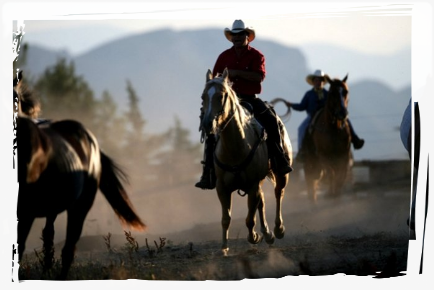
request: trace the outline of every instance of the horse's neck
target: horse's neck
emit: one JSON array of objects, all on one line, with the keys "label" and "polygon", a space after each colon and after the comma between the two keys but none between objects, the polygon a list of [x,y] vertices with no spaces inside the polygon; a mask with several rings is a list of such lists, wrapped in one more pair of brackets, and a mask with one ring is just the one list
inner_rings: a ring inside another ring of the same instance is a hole
[{"label": "horse's neck", "polygon": [[334,119],[334,117],[332,113],[332,109],[330,104],[329,103],[326,103],[325,107],[324,105],[323,115],[324,113],[324,118],[327,124],[328,123],[332,123]]},{"label": "horse's neck", "polygon": [[245,154],[244,152],[249,152],[251,147],[247,139],[251,135],[249,130],[252,130],[252,128],[249,124],[245,124],[244,115],[242,111],[243,109],[240,105],[234,112],[234,116],[227,124],[225,128],[219,135],[219,142],[223,152],[225,152],[225,156],[227,156],[232,160],[243,159]]}]

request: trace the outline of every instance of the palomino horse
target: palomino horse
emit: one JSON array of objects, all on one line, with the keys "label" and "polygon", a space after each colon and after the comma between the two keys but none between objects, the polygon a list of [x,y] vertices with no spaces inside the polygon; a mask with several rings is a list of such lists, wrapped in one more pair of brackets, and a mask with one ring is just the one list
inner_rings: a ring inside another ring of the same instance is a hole
[{"label": "palomino horse", "polygon": [[[53,253],[54,223],[57,215],[66,210],[67,214],[67,229],[65,245],[62,250],[62,269],[58,279],[66,279],[68,272],[73,261],[75,246],[81,235],[83,225],[85,218],[92,206],[98,189],[102,192],[124,225],[136,230],[141,231],[147,228],[134,211],[123,185],[122,181],[126,176],[114,162],[100,150],[96,139],[91,132],[78,122],[69,120],[54,122],[37,126],[34,121],[19,114],[16,120],[19,189],[17,209],[18,227],[18,244],[19,260],[21,260],[25,249],[25,243],[34,220],[38,217],[46,217],[46,222],[43,232],[43,238],[46,270],[52,266]],[[14,86],[14,99],[21,98]],[[14,85],[18,83],[15,79]]]},{"label": "palomino horse", "polygon": [[[423,247],[428,247],[427,242],[427,232],[426,227],[427,221],[434,205],[434,202],[432,193],[434,189],[433,180],[432,165],[434,161],[434,152],[433,154],[434,142],[432,139],[434,132],[433,116],[434,112],[433,85],[432,75],[428,74],[425,85],[419,88],[412,96],[402,118],[400,130],[401,140],[406,150],[408,151],[411,162],[416,169],[416,175],[417,179],[413,199],[410,204],[410,209],[411,213],[407,220],[407,224],[412,230],[416,230],[422,221],[419,233],[419,244]],[[421,205],[420,218],[418,212],[419,208],[418,203],[420,192],[422,200]],[[433,237],[433,227],[430,226],[431,237]]]},{"label": "palomino horse", "polygon": [[[255,231],[256,211],[259,212],[261,230],[267,243],[272,244],[275,238],[283,238],[285,229],[283,223],[281,208],[285,188],[289,178],[289,174],[280,175],[270,169],[270,165],[264,130],[254,117],[242,107],[235,93],[229,85],[227,69],[220,77],[212,78],[212,74],[209,69],[206,76],[206,85],[202,95],[204,115],[202,119],[201,127],[205,134],[215,134],[217,142],[214,154],[214,165],[217,179],[216,188],[222,208],[222,254],[227,255],[229,249],[228,245],[229,229],[231,220],[232,192],[236,190],[241,191],[248,195],[248,212],[246,220],[246,225],[248,229],[248,241],[253,244],[261,242],[262,236]],[[267,175],[274,184],[276,201],[276,212],[274,233],[269,229],[266,219],[264,194],[261,187]],[[288,135],[284,134],[283,139],[285,143],[285,149],[292,161],[292,152]]]},{"label": "palomino horse", "polygon": [[351,138],[350,129],[348,121],[348,87],[346,83],[348,75],[343,80],[326,78],[330,86],[325,107],[314,116],[305,138],[303,145],[306,145],[306,158],[304,164],[305,177],[307,186],[308,195],[315,203],[317,199],[318,184],[324,174],[328,181],[328,195],[334,197],[339,196],[344,185],[351,158],[351,150],[350,152]]}]

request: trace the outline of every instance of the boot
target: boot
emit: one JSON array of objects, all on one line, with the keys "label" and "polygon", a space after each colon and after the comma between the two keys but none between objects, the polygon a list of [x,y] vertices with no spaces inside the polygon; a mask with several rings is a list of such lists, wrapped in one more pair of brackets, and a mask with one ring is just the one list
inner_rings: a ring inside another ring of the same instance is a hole
[{"label": "boot", "polygon": [[277,172],[281,174],[285,174],[289,173],[293,170],[291,166],[290,165],[290,158],[278,144],[274,144],[273,148],[270,153],[274,164],[274,168]]},{"label": "boot", "polygon": [[289,162],[289,158],[286,154],[276,158],[276,166],[277,172],[279,172],[281,174],[285,174],[289,173],[293,171],[292,167],[291,167]]},{"label": "boot", "polygon": [[216,186],[216,178],[214,170],[208,166],[206,166],[205,162],[202,162],[202,164],[204,164],[203,168],[203,172],[199,182],[196,183],[195,186],[196,187],[203,189],[214,189]]},{"label": "boot", "polygon": [[214,154],[215,139],[214,135],[209,135],[206,139],[205,143],[204,154],[204,161],[200,162],[203,164],[203,172],[199,182],[195,184],[196,187],[204,189],[214,189],[216,185],[216,177],[215,172],[213,167],[214,165],[214,158],[213,154]]},{"label": "boot", "polygon": [[360,139],[356,133],[352,125],[352,124],[349,119],[348,122],[350,128],[351,140],[351,141],[353,144],[354,149],[357,149],[355,150],[362,148],[364,144],[364,139]]},{"label": "boot", "polygon": [[355,150],[362,148],[364,144],[364,139],[360,139],[360,138],[356,136],[355,138],[352,138],[352,141],[354,149],[357,149]]}]

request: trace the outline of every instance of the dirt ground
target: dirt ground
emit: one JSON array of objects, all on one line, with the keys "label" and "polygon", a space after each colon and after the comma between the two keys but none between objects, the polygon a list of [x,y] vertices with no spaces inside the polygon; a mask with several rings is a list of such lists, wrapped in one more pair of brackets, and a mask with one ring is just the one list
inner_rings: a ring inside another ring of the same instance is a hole
[{"label": "dirt ground", "polygon": [[[363,288],[378,287],[397,288],[425,286],[429,281],[429,250],[420,248],[416,238],[417,233],[409,229],[406,222],[410,212],[409,207],[416,179],[411,176],[382,184],[362,183],[353,185],[338,199],[329,199],[321,193],[315,206],[307,198],[303,183],[292,182],[288,185],[283,205],[283,218],[286,231],[283,239],[276,239],[272,246],[263,241],[257,245],[248,244],[244,219],[247,212],[247,198],[233,194],[233,216],[229,234],[229,256],[221,255],[221,244],[220,207],[215,190],[207,191],[196,189],[189,183],[183,188],[178,186],[170,190],[150,192],[141,199],[133,198],[138,210],[145,218],[150,230],[143,234],[131,233],[139,250],[128,256],[128,243],[122,230],[111,230],[110,246],[116,252],[109,254],[106,246],[107,229],[95,230],[99,212],[90,216],[77,247],[76,260],[70,274],[71,281],[80,279],[83,287],[143,288],[148,287],[179,288],[210,287],[245,287],[340,288]],[[268,224],[273,227],[275,203],[271,188],[264,186]],[[41,248],[40,229],[36,227],[34,236],[28,241],[35,244],[28,247],[24,262]],[[57,224],[56,237],[59,241],[55,253],[59,255],[63,244],[61,232],[66,226]],[[95,266],[100,261],[104,261],[103,266]],[[28,277],[24,269],[21,275]],[[428,235],[428,244],[432,241]]]},{"label": "dirt ground", "polygon": [[[220,252],[221,231],[220,222],[202,223],[185,230],[156,234],[134,235],[140,249],[136,252],[126,255],[126,243],[125,236],[113,234],[111,238],[111,247],[117,252],[109,254],[102,235],[84,235],[77,245],[76,261],[70,275],[71,280],[130,279],[177,281],[206,280],[219,280],[230,281],[248,278],[277,278],[289,276],[307,275],[312,276],[342,274],[359,276],[392,277],[403,275],[407,268],[409,233],[407,223],[410,201],[410,180],[400,180],[387,185],[367,185],[354,187],[338,199],[331,199],[321,194],[316,205],[312,205],[303,191],[285,197],[284,209],[285,237],[270,246],[263,242],[258,245],[251,245],[246,240],[247,232],[242,215],[246,213],[246,199],[238,196],[233,196],[237,201],[234,205],[242,214],[232,220],[230,229],[229,254],[226,258]],[[268,222],[272,227],[274,218],[274,200],[268,198],[267,210]],[[90,274],[88,261],[101,261],[101,264],[93,264],[97,269],[94,274]],[[160,238],[164,238],[165,244],[159,250]],[[60,253],[62,243],[59,243],[55,253]],[[172,215],[172,223],[177,222],[177,217]]]}]

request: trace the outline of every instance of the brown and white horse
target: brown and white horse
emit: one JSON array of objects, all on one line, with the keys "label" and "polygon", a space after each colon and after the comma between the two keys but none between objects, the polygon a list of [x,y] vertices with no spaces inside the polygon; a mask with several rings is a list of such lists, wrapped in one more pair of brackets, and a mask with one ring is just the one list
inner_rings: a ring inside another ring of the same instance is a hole
[{"label": "brown and white horse", "polygon": [[18,115],[16,119],[18,174],[19,189],[17,209],[18,227],[18,243],[19,261],[23,256],[26,241],[34,220],[39,217],[46,217],[46,222],[43,233],[45,259],[44,264],[47,269],[51,267],[54,232],[54,223],[58,214],[67,210],[67,229],[65,245],[62,250],[62,269],[58,279],[66,279],[68,272],[73,261],[75,246],[81,235],[83,225],[85,218],[92,206],[98,189],[102,192],[124,225],[142,232],[146,227],[134,210],[122,183],[126,177],[123,171],[104,153],[100,149],[97,141],[93,134],[80,123],[72,120],[59,121],[38,125],[21,111],[19,85],[19,80],[14,80],[14,99],[18,104]]}]

